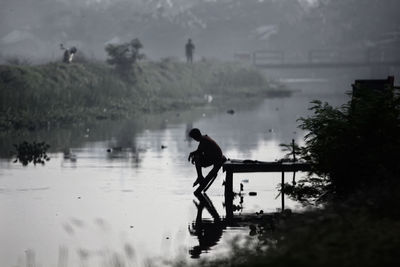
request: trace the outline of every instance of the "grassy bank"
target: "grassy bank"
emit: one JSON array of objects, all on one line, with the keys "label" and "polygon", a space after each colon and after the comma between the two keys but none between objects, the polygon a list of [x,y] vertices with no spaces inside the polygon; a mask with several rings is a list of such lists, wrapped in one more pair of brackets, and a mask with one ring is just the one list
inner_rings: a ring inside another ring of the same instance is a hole
[{"label": "grassy bank", "polygon": [[113,68],[104,63],[69,64],[53,63],[37,66],[0,66],[0,96],[1,102],[0,129],[6,130],[15,129],[32,129],[94,120],[124,118],[128,118],[144,112],[149,113],[160,112],[171,109],[183,109],[205,104],[204,94],[211,94],[217,102],[227,97],[234,98],[249,97],[288,96],[289,92],[277,87],[272,88],[271,84],[256,70],[238,65],[233,64],[205,61],[190,65],[170,60],[164,60],[160,62],[144,62],[135,68],[131,75],[121,77]]}]

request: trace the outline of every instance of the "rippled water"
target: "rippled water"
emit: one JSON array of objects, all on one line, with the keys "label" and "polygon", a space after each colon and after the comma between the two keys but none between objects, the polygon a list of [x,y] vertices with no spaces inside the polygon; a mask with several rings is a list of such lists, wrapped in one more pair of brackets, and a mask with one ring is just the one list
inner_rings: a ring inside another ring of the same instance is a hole
[{"label": "rippled water", "polygon": [[[248,236],[249,229],[245,227],[213,227],[213,219],[207,210],[202,211],[203,234],[211,235],[211,240],[200,236],[196,222],[199,200],[194,197],[192,184],[196,175],[194,167],[187,162],[188,153],[196,149],[197,143],[186,138],[187,131],[193,127],[199,128],[218,142],[227,157],[232,158],[272,161],[283,156],[279,143],[289,143],[293,137],[298,143],[302,143],[303,133],[297,127],[296,119],[308,113],[307,108],[312,96],[298,95],[294,97],[251,102],[232,103],[230,107],[236,112],[229,115],[226,110],[207,107],[182,113],[168,113],[157,116],[147,116],[127,121],[77,127],[71,129],[37,133],[32,136],[5,136],[1,141],[3,157],[13,142],[26,139],[40,139],[52,144],[51,160],[45,165],[23,167],[4,158],[0,162],[0,266],[22,266],[35,262],[37,266],[123,266],[118,264],[123,262],[127,266],[144,266],[149,259],[158,265],[164,260],[183,259],[194,262],[198,258],[213,257],[226,251],[230,240],[236,235]],[[240,181],[244,184],[244,197],[241,204],[237,198],[234,204],[242,207],[234,214],[273,211],[280,207],[280,199],[276,199],[280,174],[251,174],[234,174],[234,190],[238,191]],[[221,218],[225,216],[222,181],[225,175],[220,171],[217,179],[207,193],[210,200]],[[344,101],[342,95],[326,97],[338,104]],[[298,205],[288,200],[287,205],[293,209]],[[256,191],[258,196],[248,196],[249,191]]]}]

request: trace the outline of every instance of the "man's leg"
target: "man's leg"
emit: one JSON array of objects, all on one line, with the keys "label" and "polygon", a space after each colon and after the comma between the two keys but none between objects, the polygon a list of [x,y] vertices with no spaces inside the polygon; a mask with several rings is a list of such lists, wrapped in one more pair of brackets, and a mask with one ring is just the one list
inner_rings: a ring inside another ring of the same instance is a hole
[{"label": "man's leg", "polygon": [[215,164],[213,168],[207,175],[202,181],[201,179],[200,186],[196,189],[195,193],[197,192],[206,191],[211,185],[217,176],[219,170],[222,166],[222,163],[217,163],[219,164]]},{"label": "man's leg", "polygon": [[203,164],[202,163],[202,159],[199,155],[195,155],[194,158],[195,165],[197,174],[197,177],[193,185],[193,187],[195,186],[203,180],[204,178],[202,174],[202,169],[201,169]]}]

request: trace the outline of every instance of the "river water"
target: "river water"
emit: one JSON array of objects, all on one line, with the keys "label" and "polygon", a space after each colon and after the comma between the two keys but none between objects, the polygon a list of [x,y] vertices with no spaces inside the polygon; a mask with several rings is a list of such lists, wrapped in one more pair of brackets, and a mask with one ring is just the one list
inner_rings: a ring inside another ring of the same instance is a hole
[{"label": "river water", "polygon": [[[187,138],[187,131],[193,127],[197,127],[217,141],[228,158],[273,161],[282,157],[286,153],[281,151],[279,143],[289,143],[293,139],[302,145],[304,133],[297,128],[297,119],[308,114],[309,101],[318,98],[336,105],[346,102],[345,88],[339,92],[311,90],[299,91],[291,98],[278,98],[253,101],[247,100],[233,102],[220,108],[210,105],[180,113],[173,112],[154,116],[144,116],[127,121],[102,123],[28,134],[15,134],[11,136],[3,136],[0,142],[2,157],[0,164],[0,266],[145,266],[150,263],[159,265],[179,259],[190,262],[227,253],[231,240],[236,236],[250,236],[248,227],[225,227],[199,233],[195,223],[199,201],[193,194],[192,184],[196,175],[195,169],[187,160],[188,153],[196,149],[197,143]],[[235,199],[235,203],[240,209],[234,214],[276,211],[280,206],[280,198],[276,198],[280,174],[251,174],[234,174],[234,190],[239,192],[239,183],[244,184],[243,200]],[[43,165],[24,167],[6,157],[11,145],[25,139],[45,141],[51,145],[50,161]],[[225,217],[223,190],[224,174],[220,170],[218,178],[206,193],[221,218]],[[309,81],[288,81],[293,89],[316,88],[327,88],[327,84],[318,80],[313,83]],[[205,225],[212,225],[213,217],[205,210],[201,215]],[[295,209],[300,205],[287,199],[286,206]],[[227,107],[234,110],[234,114],[226,113]],[[258,192],[256,196],[249,196],[250,191]],[[213,237],[204,238],[207,234]]]}]

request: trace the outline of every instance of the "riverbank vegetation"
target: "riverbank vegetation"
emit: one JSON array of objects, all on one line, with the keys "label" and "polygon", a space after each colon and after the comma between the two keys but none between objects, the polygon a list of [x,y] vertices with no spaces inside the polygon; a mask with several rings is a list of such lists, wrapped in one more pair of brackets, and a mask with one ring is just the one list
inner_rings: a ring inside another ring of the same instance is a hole
[{"label": "riverbank vegetation", "polygon": [[261,216],[254,223],[253,230],[257,229],[257,238],[249,237],[248,244],[244,246],[233,245],[231,254],[225,258],[201,262],[200,266],[400,266],[400,260],[396,252],[400,246],[400,188],[398,154],[400,147],[400,97],[392,87],[387,90],[365,90],[338,109],[326,103],[314,101],[311,108],[315,113],[307,118],[300,118],[300,127],[308,132],[305,138],[305,146],[301,148],[301,157],[313,164],[312,171],[308,177],[293,184],[286,184],[284,190],[290,197],[308,205],[308,210],[301,213],[293,213],[288,210],[278,214]]},{"label": "riverbank vegetation", "polygon": [[185,64],[173,59],[165,59],[159,62],[142,62],[131,68],[135,75],[122,77],[114,68],[105,63],[99,62],[95,63],[91,62],[70,64],[52,63],[36,66],[6,65],[0,66],[0,97],[1,101],[0,120],[0,129],[4,130],[21,129],[35,129],[96,120],[124,118],[128,118],[144,113],[154,113],[172,109],[186,109],[198,105],[203,105],[208,102],[203,95],[212,95],[215,101],[226,98],[281,96],[287,96],[291,93],[278,86],[273,88],[263,75],[254,69],[231,63],[222,63],[214,61],[203,61],[192,64]]}]

